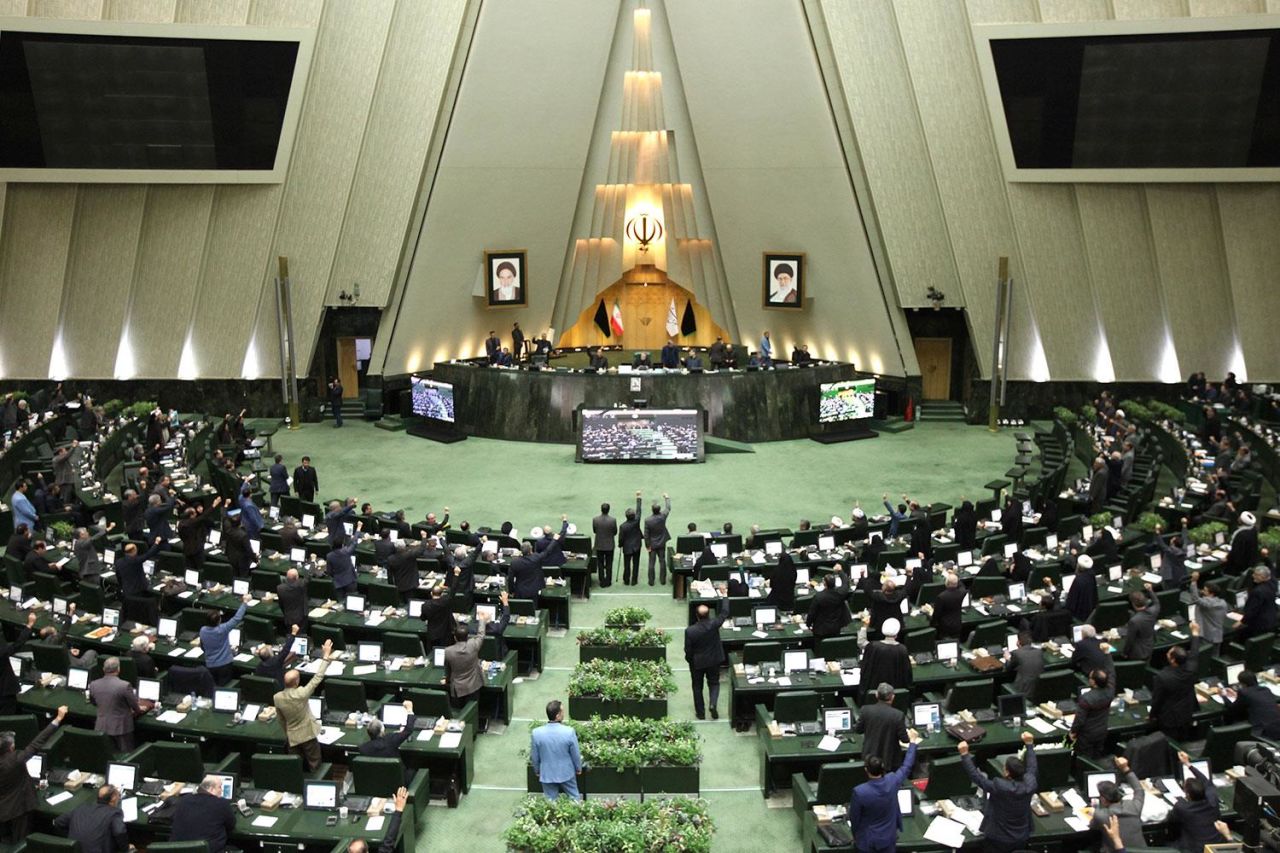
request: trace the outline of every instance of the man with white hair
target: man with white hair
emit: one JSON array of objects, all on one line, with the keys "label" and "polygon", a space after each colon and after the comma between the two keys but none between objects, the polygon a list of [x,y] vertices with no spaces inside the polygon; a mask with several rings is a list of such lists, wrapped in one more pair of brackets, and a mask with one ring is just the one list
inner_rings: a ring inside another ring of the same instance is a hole
[{"label": "man with white hair", "polygon": [[1277,624],[1277,585],[1268,566],[1258,566],[1253,569],[1250,586],[1242,612],[1242,618],[1234,627],[1235,634],[1241,641],[1274,631]]},{"label": "man with white hair", "polygon": [[864,686],[886,684],[896,688],[911,688],[913,681],[910,657],[906,647],[897,642],[897,637],[901,629],[901,622],[895,618],[889,618],[880,627],[885,639],[869,643],[864,650],[861,661],[861,682]]},{"label": "man with white hair", "polygon": [[385,562],[388,573],[388,578],[402,596],[406,598],[419,587],[420,577],[416,560],[425,553],[428,545],[427,533],[421,531],[419,541],[410,546],[404,539],[399,539],[394,543],[391,551]]},{"label": "man with white hair", "polygon": [[220,853],[227,849],[228,836],[235,828],[235,813],[231,802],[221,796],[222,786],[222,777],[218,775],[208,775],[203,779],[195,792],[179,797],[174,812],[170,841],[206,841],[209,853]]},{"label": "man with white hair", "polygon": [[967,592],[961,584],[957,574],[949,572],[945,578],[945,588],[935,596],[929,623],[936,628],[938,638],[961,639],[963,634],[962,624],[964,604]]},{"label": "man with white hair", "polygon": [[1245,511],[1238,516],[1239,525],[1231,537],[1229,554],[1224,569],[1227,574],[1238,575],[1250,569],[1258,560],[1258,533],[1254,513]]},{"label": "man with white hair", "polygon": [[1081,639],[1073,644],[1072,665],[1087,678],[1091,672],[1102,670],[1107,672],[1110,684],[1115,684],[1115,666],[1113,660],[1098,638],[1095,626],[1086,624],[1081,627]]},{"label": "man with white hair", "polygon": [[854,728],[856,732],[864,735],[862,757],[864,761],[873,756],[878,757],[887,771],[894,771],[902,764],[902,749],[900,744],[907,741],[907,729],[905,716],[903,712],[894,707],[895,691],[891,684],[879,683],[875,691],[876,703],[862,706]]}]

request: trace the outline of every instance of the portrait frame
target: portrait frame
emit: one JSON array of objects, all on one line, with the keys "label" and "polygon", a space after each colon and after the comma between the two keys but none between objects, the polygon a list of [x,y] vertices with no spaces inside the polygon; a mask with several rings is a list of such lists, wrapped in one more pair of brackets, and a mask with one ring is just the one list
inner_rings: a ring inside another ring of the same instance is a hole
[{"label": "portrait frame", "polygon": [[[527,249],[517,250],[485,250],[485,290],[488,307],[503,307],[524,306],[528,304],[528,280]],[[515,268],[514,284],[515,292],[514,298],[501,299],[499,271],[505,272],[504,265]]]},{"label": "portrait frame", "polygon": [[[769,309],[796,310],[804,308],[806,268],[806,254],[801,252],[767,252],[763,253],[762,268],[762,299],[763,307]],[[788,298],[784,300],[779,298],[774,286],[775,273],[780,265],[788,265],[792,271],[792,278],[794,299]]]}]

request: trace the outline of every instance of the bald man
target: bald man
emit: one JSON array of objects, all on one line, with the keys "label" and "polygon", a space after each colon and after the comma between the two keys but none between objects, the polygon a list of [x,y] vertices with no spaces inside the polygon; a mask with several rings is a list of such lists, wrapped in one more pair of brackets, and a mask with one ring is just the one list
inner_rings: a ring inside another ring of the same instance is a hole
[{"label": "bald man", "polygon": [[703,681],[707,681],[710,703],[710,712],[712,719],[718,719],[719,678],[721,665],[725,658],[719,631],[728,614],[727,587],[721,585],[716,617],[712,619],[708,605],[700,605],[697,609],[697,621],[685,629],[684,655],[691,672],[695,713],[698,720],[705,719],[705,709],[702,687]]},{"label": "bald man", "polygon": [[308,597],[306,580],[301,578],[296,568],[290,568],[286,573],[285,580],[277,586],[277,593],[279,602],[286,628],[296,627],[303,632],[307,631]]},{"label": "bald man", "polygon": [[98,789],[96,802],[83,804],[71,811],[58,816],[54,821],[55,828],[65,833],[70,840],[78,842],[81,853],[122,853],[129,849],[129,839],[120,804],[120,791],[111,785],[104,785]]},{"label": "bald man", "polygon": [[281,726],[285,732],[289,753],[301,756],[309,770],[315,770],[320,765],[321,753],[318,737],[322,728],[311,712],[308,701],[323,679],[332,651],[332,640],[326,640],[322,648],[323,658],[318,670],[305,687],[300,686],[300,673],[297,669],[286,672],[284,676],[284,689],[274,694],[273,701]]}]

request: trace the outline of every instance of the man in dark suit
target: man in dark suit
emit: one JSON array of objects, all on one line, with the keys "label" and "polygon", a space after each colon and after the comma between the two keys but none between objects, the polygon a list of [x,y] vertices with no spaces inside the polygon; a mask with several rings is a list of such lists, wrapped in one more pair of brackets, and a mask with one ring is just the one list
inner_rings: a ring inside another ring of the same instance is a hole
[{"label": "man in dark suit", "polygon": [[932,605],[933,609],[929,623],[936,628],[939,639],[949,638],[961,639],[963,634],[962,623],[964,600],[968,593],[955,573],[946,574],[944,589],[936,595]]},{"label": "man in dark suit", "polygon": [[271,506],[278,506],[280,496],[289,494],[288,470],[283,463],[283,458],[282,454],[275,454],[274,463],[269,470],[269,498]]},{"label": "man in dark suit", "polygon": [[123,593],[127,596],[143,596],[151,594],[145,573],[144,563],[154,558],[165,547],[162,538],[156,537],[149,551],[139,555],[135,544],[131,542],[125,545],[123,557],[116,560],[114,567],[117,579]]},{"label": "man in dark suit", "polygon": [[512,343],[511,352],[516,362],[522,361],[525,351],[525,335],[518,323],[513,323],[511,335]]},{"label": "man in dark suit", "polygon": [[1220,802],[1214,785],[1199,769],[1191,765],[1190,755],[1180,750],[1178,758],[1182,765],[1189,768],[1192,777],[1183,782],[1184,798],[1176,801],[1168,818],[1170,829],[1178,833],[1176,847],[1185,853],[1199,853],[1205,849],[1205,845],[1222,841],[1223,837],[1217,825],[1221,818]]},{"label": "man in dark suit", "polygon": [[[431,597],[423,602],[420,617],[426,624],[427,639],[429,647],[447,646],[451,641],[456,624],[452,609],[452,604],[456,589],[454,585],[438,584],[431,591]],[[454,567],[454,574],[460,574],[460,569]]]},{"label": "man in dark suit", "polygon": [[355,521],[356,507],[357,500],[351,496],[345,504],[336,500],[330,502],[324,520],[327,529],[328,539],[331,548],[338,548],[345,542],[348,536],[345,525]]},{"label": "man in dark suit", "polygon": [[1107,467],[1103,459],[1098,456],[1092,464],[1092,471],[1089,482],[1089,512],[1094,513],[1101,512],[1106,502],[1109,483],[1109,475]]},{"label": "man in dark suit", "polygon": [[619,528],[618,545],[622,552],[623,566],[623,585],[636,585],[638,581],[640,555],[643,545],[643,533],[640,517],[642,511],[641,492],[637,490],[635,510],[628,509],[625,514],[625,519]]},{"label": "man in dark suit", "polygon": [[1074,741],[1076,754],[1085,758],[1096,759],[1106,754],[1105,745],[1108,729],[1110,706],[1115,697],[1115,690],[1105,669],[1096,669],[1089,674],[1089,688],[1081,693],[1077,700],[1078,709],[1069,733],[1070,738]]},{"label": "man in dark suit", "polygon": [[491,365],[496,364],[501,350],[501,342],[494,330],[490,330],[488,336],[485,341],[485,348],[487,361]]},{"label": "man in dark suit", "polygon": [[882,763],[883,770],[895,771],[902,763],[902,749],[900,744],[908,741],[908,736],[905,715],[893,705],[895,694],[894,686],[882,682],[874,689],[877,702],[861,707],[854,731],[864,735],[862,754],[864,761],[876,756]]},{"label": "man in dark suit", "polygon": [[684,658],[689,665],[692,680],[695,714],[698,720],[705,719],[705,707],[702,689],[703,681],[707,681],[711,718],[718,719],[718,704],[720,681],[720,667],[724,660],[724,652],[719,631],[728,614],[727,589],[721,585],[717,616],[712,618],[708,607],[704,604],[697,608],[698,621],[686,628],[684,642]]},{"label": "man in dark suit", "polygon": [[1021,631],[1018,635],[1018,647],[1005,655],[1005,670],[1014,675],[1013,691],[1026,697],[1032,701],[1036,701],[1036,690],[1039,679],[1044,670],[1044,651],[1035,645],[1029,631]]},{"label": "man in dark suit", "polygon": [[822,638],[838,636],[842,630],[852,619],[846,602],[851,590],[847,585],[843,590],[838,590],[835,574],[827,574],[823,580],[824,587],[813,597],[807,614],[806,623],[813,633],[816,642]]},{"label": "man in dark suit", "polygon": [[602,588],[611,587],[614,545],[618,532],[617,520],[609,514],[610,506],[607,502],[601,505],[601,514],[593,519],[592,526],[594,537],[594,549],[596,553],[598,582]]},{"label": "man in dark suit", "polygon": [[1189,738],[1193,722],[1193,715],[1198,706],[1194,688],[1197,677],[1199,640],[1199,624],[1193,621],[1189,626],[1192,636],[1189,652],[1179,646],[1171,647],[1166,654],[1168,665],[1155,674],[1152,686],[1152,696],[1149,713],[1150,719],[1166,736],[1175,741],[1182,741]]},{"label": "man in dark suit", "polygon": [[309,503],[314,501],[318,486],[318,475],[315,468],[311,466],[310,456],[303,456],[300,465],[293,471],[293,486],[299,499]]},{"label": "man in dark suit", "polygon": [[898,802],[898,791],[910,775],[914,765],[919,737],[912,735],[906,757],[900,768],[891,772],[878,756],[872,755],[867,759],[865,769],[869,780],[853,789],[848,807],[848,819],[858,853],[888,853],[897,849],[897,839],[902,827],[902,817]]},{"label": "man in dark suit", "polygon": [[288,664],[294,657],[292,649],[295,640],[300,630],[299,625],[293,624],[279,651],[274,651],[270,644],[263,644],[255,651],[259,661],[254,670],[253,675],[272,679],[275,683],[275,691],[278,692],[284,689],[284,674]]},{"label": "man in dark suit", "polygon": [[63,721],[68,711],[68,706],[60,706],[54,719],[22,750],[17,750],[12,733],[0,733],[0,843],[14,845],[26,837],[30,813],[38,806],[35,781],[30,778],[25,763],[35,754],[41,750]]},{"label": "man in dark suit", "polygon": [[382,527],[379,532],[379,537],[374,543],[373,549],[376,564],[382,566],[386,566],[389,557],[395,553],[399,540],[393,541],[391,538],[392,529],[389,527]]},{"label": "man in dark suit", "polygon": [[120,805],[120,791],[111,785],[104,785],[98,789],[96,802],[83,804],[75,809],[58,816],[54,821],[54,827],[65,833],[69,839],[78,843],[81,853],[123,853],[130,848],[127,830]]},{"label": "man in dark suit", "polygon": [[1258,684],[1257,676],[1253,672],[1244,671],[1239,674],[1237,688],[1226,690],[1227,706],[1227,719],[1235,721],[1247,719],[1250,723],[1255,736],[1274,740],[1280,737],[1280,709],[1275,696],[1269,689]]},{"label": "man in dark suit", "polygon": [[508,587],[512,598],[537,601],[539,592],[546,586],[543,564],[550,557],[561,552],[560,534],[556,534],[552,545],[545,551],[535,554],[532,543],[522,542],[522,554],[513,560],[510,566],[508,576]]},{"label": "man in dark suit", "polygon": [[393,543],[392,551],[386,562],[389,580],[394,584],[398,592],[406,599],[419,587],[420,577],[416,560],[423,555],[427,548],[426,533],[420,533],[420,540],[411,546],[404,540],[399,540]]},{"label": "man in dark suit", "polygon": [[222,541],[223,550],[235,576],[241,578],[247,577],[251,572],[255,556],[253,552],[249,533],[240,522],[240,510],[236,509],[227,513],[224,521]]},{"label": "man in dark suit", "polygon": [[290,568],[286,573],[284,582],[278,585],[276,590],[285,625],[298,627],[302,631],[306,631],[308,623],[308,597],[306,580],[301,578],[296,568]]},{"label": "man in dark suit", "polygon": [[661,584],[665,586],[667,582],[667,562],[666,547],[671,538],[667,526],[667,521],[671,508],[670,497],[663,493],[664,507],[660,507],[655,501],[651,508],[652,514],[644,520],[644,534],[645,544],[649,552],[648,565],[648,584],[653,587],[655,580],[655,559],[661,567]]},{"label": "man in dark suit", "polygon": [[1153,650],[1156,625],[1160,612],[1159,600],[1150,595],[1153,588],[1148,582],[1145,592],[1136,591],[1130,594],[1130,602],[1135,611],[1126,624],[1125,638],[1122,653],[1125,660],[1149,661]]},{"label": "man in dark suit", "polygon": [[981,831],[985,838],[983,850],[992,853],[1004,853],[1025,848],[1032,834],[1031,800],[1038,790],[1037,763],[1034,748],[1034,738],[1030,732],[1023,732],[1021,737],[1026,746],[1025,761],[1013,755],[1005,761],[1003,778],[992,779],[976,767],[967,742],[961,741],[957,747],[963,767],[975,785],[986,793]]},{"label": "man in dark suit", "polygon": [[680,360],[679,349],[676,345],[673,339],[669,339],[667,343],[661,348],[661,366],[666,369],[677,369],[680,365]]},{"label": "man in dark suit", "polygon": [[116,751],[130,751],[135,747],[134,728],[135,718],[144,712],[133,686],[119,677],[120,663],[118,658],[110,657],[103,662],[103,676],[89,684],[90,701],[98,707],[94,730],[106,733],[110,738]]},{"label": "man in dark suit", "polygon": [[1238,575],[1249,569],[1258,561],[1258,532],[1256,524],[1256,518],[1252,512],[1244,511],[1238,517],[1239,525],[1231,537],[1227,560],[1224,569],[1227,574]]},{"label": "man in dark suit", "polygon": [[407,785],[414,772],[405,768],[399,751],[401,746],[414,732],[415,717],[412,702],[407,700],[402,703],[407,713],[405,724],[395,734],[386,732],[384,725],[377,717],[372,718],[366,726],[368,740],[358,747],[361,756],[381,758],[392,758],[401,762],[402,772]]},{"label": "man in dark suit", "polygon": [[1249,638],[1274,631],[1277,624],[1277,607],[1276,603],[1277,589],[1276,581],[1272,578],[1270,569],[1265,566],[1257,566],[1252,573],[1252,584],[1249,589],[1242,612],[1242,620],[1234,625],[1235,635],[1241,641]]},{"label": "man in dark suit", "polygon": [[483,544],[488,537],[480,537],[477,545],[469,551],[466,546],[457,545],[444,561],[445,565],[451,566],[453,570],[446,578],[446,582],[453,589],[456,596],[461,596],[467,611],[471,610],[475,585],[474,576],[474,565],[481,555]]},{"label": "man in dark suit", "polygon": [[221,797],[221,776],[211,775],[204,778],[195,792],[179,797],[173,816],[173,826],[169,841],[207,841],[209,853],[223,853],[227,847],[228,836],[235,828],[235,812],[231,802]]},{"label": "man in dark suit", "polygon": [[340,428],[343,424],[342,407],[345,394],[343,386],[340,379],[335,376],[327,386],[327,394],[331,409],[335,421],[334,428]]}]

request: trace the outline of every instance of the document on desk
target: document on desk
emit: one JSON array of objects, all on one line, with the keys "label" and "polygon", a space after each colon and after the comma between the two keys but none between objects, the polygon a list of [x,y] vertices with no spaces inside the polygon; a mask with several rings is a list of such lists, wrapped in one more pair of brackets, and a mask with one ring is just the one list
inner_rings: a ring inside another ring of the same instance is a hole
[{"label": "document on desk", "polygon": [[752,632],[752,636],[760,639],[764,639],[768,637],[767,633],[763,631],[758,630]]},{"label": "document on desk", "polygon": [[983,816],[982,812],[976,810],[956,808],[952,812],[951,819],[961,823],[971,832],[975,834],[979,834]]},{"label": "document on desk", "polygon": [[460,744],[462,736],[462,732],[446,732],[441,735],[439,744],[442,749],[450,749],[458,747]]},{"label": "document on desk", "polygon": [[124,799],[120,802],[120,807],[123,813],[123,817],[126,823],[136,822],[138,819],[139,807],[137,797],[132,797]]},{"label": "document on desk", "polygon": [[964,846],[965,841],[964,828],[963,824],[939,815],[934,818],[923,835],[925,839],[938,843],[945,847],[958,849]]},{"label": "document on desk", "polygon": [[57,805],[73,797],[73,793],[68,791],[64,791],[49,797],[46,802],[51,805]]},{"label": "document on desk", "polygon": [[421,742],[427,742],[433,737],[435,733],[433,729],[420,730],[416,739]]},{"label": "document on desk", "polygon": [[829,752],[834,752],[839,749],[841,742],[839,738],[829,735],[825,735],[820,741],[817,746],[818,749]]},{"label": "document on desk", "polygon": [[321,744],[326,745],[332,744],[341,738],[344,733],[340,727],[324,726],[317,738]]},{"label": "document on desk", "polygon": [[176,724],[181,722],[188,714],[174,710],[167,710],[158,715],[157,719],[161,722],[171,724]]},{"label": "document on desk", "polygon": [[251,824],[255,827],[268,828],[273,827],[278,820],[276,816],[261,815],[254,818]]},{"label": "document on desk", "polygon": [[247,653],[242,653],[234,656],[234,660],[238,662],[244,663],[252,661],[254,659],[254,655]]},{"label": "document on desk", "polygon": [[372,674],[377,671],[378,667],[376,664],[368,664],[364,665],[358,665],[354,666],[352,671],[354,675],[367,675]]},{"label": "document on desk", "polygon": [[1050,734],[1054,732],[1055,728],[1050,722],[1040,717],[1032,717],[1030,716],[1025,719],[1025,724],[1029,727],[1042,734]]},{"label": "document on desk", "polygon": [[844,686],[858,686],[860,683],[860,669],[855,669],[848,672],[841,672],[841,681]]},{"label": "document on desk", "polygon": [[382,624],[386,619],[385,615],[380,612],[376,612],[369,615],[366,620],[367,626],[375,627]]},{"label": "document on desk", "polygon": [[1085,817],[1075,815],[1064,818],[1065,823],[1077,832],[1087,832],[1089,829],[1089,822]]},{"label": "document on desk", "polygon": [[377,816],[370,817],[366,825],[366,832],[377,832],[382,830],[385,822],[385,817],[382,815],[375,815]]},{"label": "document on desk", "polygon": [[1081,795],[1076,789],[1072,788],[1065,791],[1062,795],[1062,799],[1074,810],[1079,810],[1084,808],[1088,805]]}]

